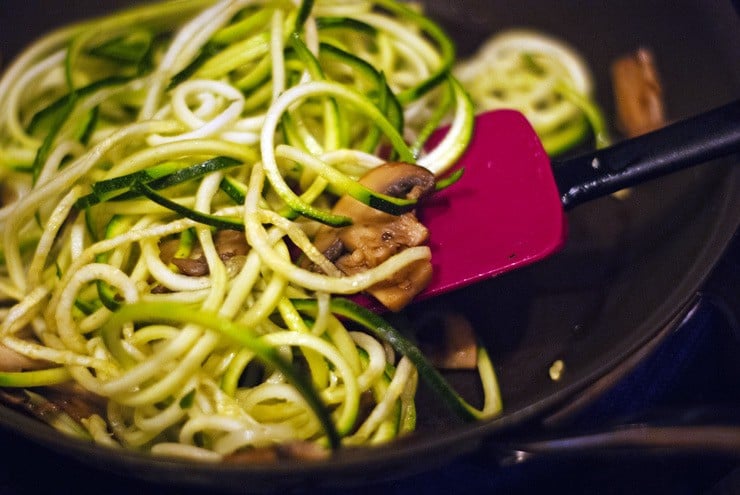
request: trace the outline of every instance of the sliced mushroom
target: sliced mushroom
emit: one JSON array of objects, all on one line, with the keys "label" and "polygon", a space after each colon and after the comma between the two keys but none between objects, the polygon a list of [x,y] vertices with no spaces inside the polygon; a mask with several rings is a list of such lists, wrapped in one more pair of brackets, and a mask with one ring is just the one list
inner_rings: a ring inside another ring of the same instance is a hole
[{"label": "sliced mushroom", "polygon": [[649,50],[642,48],[631,54],[617,59],[613,64],[611,70],[617,117],[619,126],[626,136],[633,137],[652,131],[664,126],[666,122],[663,101],[663,93],[653,55]]},{"label": "sliced mushroom", "polygon": [[388,162],[367,172],[359,182],[373,191],[395,197],[420,200],[431,192],[435,184],[435,176],[427,169],[420,166],[403,162]]},{"label": "sliced mushroom", "polygon": [[45,398],[52,403],[68,414],[77,421],[88,418],[93,415],[105,416],[107,399],[88,391],[78,384],[74,383],[68,383],[45,388],[44,394]]},{"label": "sliced mushroom", "polygon": [[242,256],[246,255],[248,251],[248,247],[244,233],[240,231],[227,229],[228,230],[220,230],[215,233],[214,242],[216,249],[222,261],[225,261],[236,256]]},{"label": "sliced mushroom", "polygon": [[181,273],[187,276],[194,277],[206,276],[210,273],[208,265],[204,255],[201,253],[197,258],[172,258],[171,263],[176,266]]},{"label": "sliced mushroom", "polygon": [[439,319],[433,331],[427,331],[421,336],[422,340],[420,344],[424,353],[435,367],[442,369],[475,369],[477,365],[477,358],[478,344],[472,324],[464,315],[454,312],[445,312]]},{"label": "sliced mushroom", "polygon": [[46,361],[33,359],[17,352],[2,344],[0,344],[0,371],[5,372],[15,372],[41,369],[49,367],[50,363]]},{"label": "sliced mushroom", "polygon": [[68,415],[70,419],[76,422],[96,414],[102,417],[105,413],[106,405],[105,399],[84,389],[79,385],[71,383],[42,388],[37,395],[22,389],[0,389],[0,402],[26,412],[46,422],[60,414]]},{"label": "sliced mushroom", "polygon": [[306,441],[294,441],[279,445],[250,448],[238,451],[224,457],[224,462],[232,464],[250,465],[255,464],[268,464],[278,462],[285,459],[307,461],[315,461],[326,460],[330,454],[329,450],[317,444]]},{"label": "sliced mushroom", "polygon": [[[159,245],[160,251],[160,258],[166,265],[171,263],[177,267],[182,274],[189,276],[205,276],[209,274],[209,268],[201,247],[195,245],[189,258],[177,258],[175,255],[179,245],[179,240],[175,238],[161,241]],[[217,231],[214,235],[214,244],[221,260],[225,262],[246,255],[248,251],[248,246],[243,232],[227,229]]]},{"label": "sliced mushroom", "polygon": [[[429,235],[428,229],[418,220],[413,211],[397,216],[374,209],[349,196],[342,196],[335,205],[332,212],[352,218],[353,224],[343,228],[321,227],[314,240],[315,246],[345,274],[351,275],[373,268],[408,247],[419,246],[427,242]],[[373,191],[396,197],[420,200],[432,192],[435,182],[434,174],[422,167],[404,162],[393,162],[381,165],[364,175],[359,182]],[[431,281],[432,267],[430,262],[422,260],[409,265],[389,279],[381,282],[368,289],[369,293],[390,310],[398,311],[410,302]]]},{"label": "sliced mushroom", "polygon": [[4,182],[0,183],[0,208],[4,207],[13,203],[17,201],[18,197],[17,191],[10,186]]}]

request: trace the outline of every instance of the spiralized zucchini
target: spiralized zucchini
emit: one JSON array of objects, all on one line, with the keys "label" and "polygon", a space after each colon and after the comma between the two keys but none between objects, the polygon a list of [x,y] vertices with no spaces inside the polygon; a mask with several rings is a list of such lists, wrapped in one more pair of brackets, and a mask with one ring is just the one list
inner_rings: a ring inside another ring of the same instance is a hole
[{"label": "spiralized zucchini", "polygon": [[[343,193],[366,199],[367,191],[356,181],[364,172],[390,158],[421,163],[440,176],[452,165],[469,141],[474,113],[467,95],[449,73],[455,56],[450,40],[437,25],[414,10],[390,0],[338,2],[332,1],[183,0],[145,6],[64,28],[36,42],[17,58],[0,81],[0,171],[2,178],[0,296],[4,302],[0,339],[5,348],[48,364],[45,370],[0,373],[0,383],[7,387],[43,387],[68,383],[106,401],[106,410],[83,421],[87,436],[99,442],[162,454],[213,460],[254,448],[303,440],[326,446],[381,443],[413,430],[416,414],[413,399],[419,371],[463,419],[471,420],[494,415],[501,409],[494,374],[483,349],[479,361],[486,397],[483,410],[474,409],[453,391],[412,344],[380,318],[336,296],[358,293],[411,263],[431,256],[428,247],[410,248],[358,276],[342,276],[313,245],[310,238],[319,224],[342,225],[349,220],[330,213],[332,203]],[[453,123],[449,135],[435,149],[422,151],[430,131],[444,121]],[[235,252],[224,253],[218,237],[228,232],[241,239]],[[308,271],[295,264],[297,249],[327,273]],[[174,258],[197,262],[200,272],[187,274]],[[408,207],[392,197],[380,200],[389,209]],[[166,260],[164,246],[176,253]]]},{"label": "spiralized zucchini", "polygon": [[575,50],[562,41],[542,33],[528,30],[513,29],[495,34],[481,46],[476,54],[456,66],[455,74],[470,93],[478,112],[509,107],[523,113],[538,134],[546,151],[551,155],[558,155],[583,142],[589,135],[593,135],[595,146],[602,147],[609,143],[605,121],[594,99],[592,79],[588,65]]}]

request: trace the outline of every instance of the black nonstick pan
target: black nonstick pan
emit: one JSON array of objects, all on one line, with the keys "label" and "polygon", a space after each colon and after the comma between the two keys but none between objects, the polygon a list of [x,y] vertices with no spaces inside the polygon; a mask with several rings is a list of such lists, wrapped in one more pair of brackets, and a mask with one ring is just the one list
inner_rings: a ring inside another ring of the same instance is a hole
[{"label": "black nonstick pan", "polygon": [[[737,231],[740,221],[740,159],[736,156],[705,167],[695,168],[637,187],[625,198],[606,197],[569,213],[569,238],[563,251],[544,262],[415,306],[403,316],[420,322],[442,307],[466,313],[489,349],[501,385],[505,410],[499,418],[466,426],[451,420],[445,410],[421,391],[418,433],[403,440],[379,448],[342,451],[329,461],[290,461],[258,466],[197,464],[105,449],[65,438],[15,411],[0,406],[0,425],[11,433],[14,445],[4,445],[5,456],[31,443],[41,445],[45,462],[67,463],[99,480],[111,475],[122,484],[130,479],[212,491],[248,492],[312,486],[345,487],[432,470],[475,450],[492,438],[537,424],[559,412],[561,421],[567,420],[571,401],[655,343],[671,332],[695,304],[699,290]],[[674,0],[602,2],[521,0],[517,2],[461,0],[452,2],[424,2],[427,12],[442,23],[456,39],[460,56],[471,54],[487,36],[508,27],[532,28],[560,38],[579,50],[593,71],[598,100],[610,120],[615,115],[608,67],[614,59],[643,46],[652,49],[662,79],[668,117],[676,121],[735,99],[740,91],[740,19],[730,0]],[[116,0],[49,2],[38,0],[6,0],[0,3],[0,49],[4,62],[36,36],[63,22],[102,13],[131,2]],[[474,399],[477,393],[477,376],[459,371],[448,378],[464,394]],[[556,360],[565,365],[557,381],[548,372]],[[611,120],[613,135],[619,136]]]}]

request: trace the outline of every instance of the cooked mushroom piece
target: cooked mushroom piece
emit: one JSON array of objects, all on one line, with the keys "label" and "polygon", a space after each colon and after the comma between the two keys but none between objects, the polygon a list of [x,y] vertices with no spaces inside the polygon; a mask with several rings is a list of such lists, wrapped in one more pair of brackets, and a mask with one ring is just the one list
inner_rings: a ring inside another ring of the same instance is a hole
[{"label": "cooked mushroom piece", "polygon": [[0,208],[4,207],[13,203],[18,199],[18,195],[16,191],[4,182],[0,182]]},{"label": "cooked mushroom piece", "polygon": [[[73,422],[79,424],[82,419],[86,419],[93,415],[104,416],[106,407],[105,399],[84,389],[80,385],[70,383],[47,387],[34,392],[23,389],[0,389],[0,402],[6,405],[28,413],[43,421],[51,424],[63,417],[62,422]],[[83,429],[79,425],[75,429]]]},{"label": "cooked mushroom piece", "polygon": [[420,345],[424,353],[435,367],[442,369],[461,370],[475,369],[477,365],[478,345],[474,329],[470,321],[462,314],[456,312],[448,311],[438,317],[433,328],[428,329],[420,337]]},{"label": "cooked mushroom piece", "polygon": [[652,53],[648,49],[638,49],[635,53],[617,59],[611,67],[611,71],[618,124],[627,137],[634,137],[657,129],[665,125],[665,120],[662,89]]},{"label": "cooked mushroom piece", "polygon": [[318,461],[327,459],[330,454],[329,450],[318,445],[307,441],[294,441],[278,445],[259,447],[242,450],[225,456],[224,461],[231,464],[251,465],[256,464],[265,463],[269,464],[277,462],[283,459],[288,459],[306,461]]},{"label": "cooked mushroom piece", "polygon": [[15,372],[42,369],[48,367],[50,363],[43,361],[30,358],[17,352],[2,344],[0,344],[0,372]]},{"label": "cooked mushroom piece", "polygon": [[[335,205],[332,212],[352,218],[353,224],[347,227],[337,228],[321,226],[314,240],[315,246],[344,273],[350,275],[365,271],[376,266],[406,248],[422,245],[427,242],[429,235],[428,229],[418,220],[414,212],[409,212],[396,216],[375,209],[349,196],[342,196]],[[382,165],[366,173],[359,182],[373,191],[396,197],[419,200],[433,192],[435,176],[424,167],[402,162],[390,162]],[[432,267],[430,262],[423,260],[409,265],[389,279],[372,286],[368,292],[390,310],[397,311],[407,305],[431,281]]]},{"label": "cooked mushroom piece", "polygon": [[[179,258],[175,256],[179,243],[178,238],[173,238],[160,242],[159,246],[160,250],[160,258],[166,264],[172,264],[176,266],[182,274],[195,277],[208,275],[210,271],[201,247],[199,245],[194,247],[189,258]],[[242,257],[248,253],[248,247],[244,234],[239,231],[226,229],[217,231],[214,235],[214,244],[221,260],[227,263],[234,258]]]}]

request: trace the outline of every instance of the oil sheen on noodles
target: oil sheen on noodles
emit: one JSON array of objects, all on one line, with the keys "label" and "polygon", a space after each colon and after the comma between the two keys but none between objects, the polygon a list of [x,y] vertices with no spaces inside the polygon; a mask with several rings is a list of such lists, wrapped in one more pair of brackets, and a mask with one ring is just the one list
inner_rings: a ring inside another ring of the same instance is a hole
[{"label": "oil sheen on noodles", "polygon": [[[380,444],[415,429],[415,392],[420,377],[465,421],[495,415],[501,408],[493,369],[482,347],[478,359],[485,399],[477,410],[455,392],[412,343],[376,315],[340,297],[364,290],[412,262],[431,256],[427,247],[410,248],[358,276],[343,276],[310,242],[319,223],[339,225],[346,220],[330,213],[337,196],[363,191],[356,180],[386,156],[421,164],[441,177],[465,148],[472,132],[473,116],[470,100],[449,72],[455,56],[451,42],[436,24],[410,7],[390,1],[224,1],[184,0],[143,6],[63,28],[35,42],[6,69],[0,84],[0,171],[2,175],[0,308],[2,346],[32,364],[0,373],[0,384],[24,394],[26,402],[43,404],[49,391],[73,394],[96,405],[79,422],[62,410],[47,420],[59,429],[96,442],[160,454],[212,460],[258,448],[300,442],[323,450],[345,445]],[[422,152],[425,139],[441,123],[451,123],[451,133],[436,148]],[[324,271],[309,271],[294,263],[297,249]],[[195,272],[185,274],[174,258],[196,260]],[[225,253],[220,234],[237,240]]]}]

